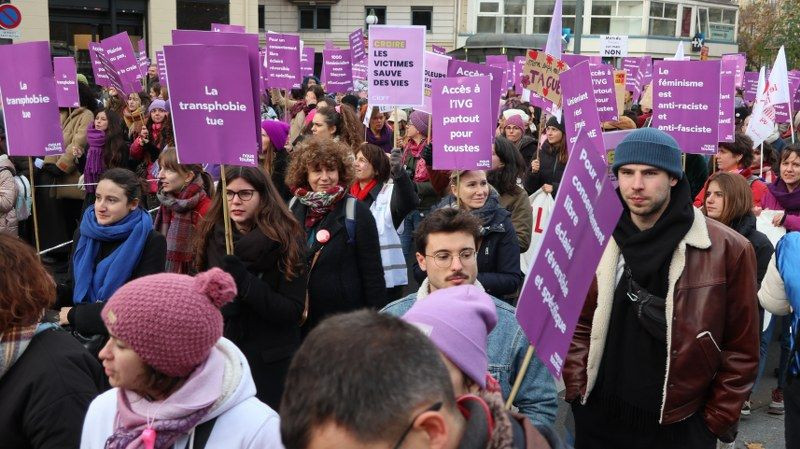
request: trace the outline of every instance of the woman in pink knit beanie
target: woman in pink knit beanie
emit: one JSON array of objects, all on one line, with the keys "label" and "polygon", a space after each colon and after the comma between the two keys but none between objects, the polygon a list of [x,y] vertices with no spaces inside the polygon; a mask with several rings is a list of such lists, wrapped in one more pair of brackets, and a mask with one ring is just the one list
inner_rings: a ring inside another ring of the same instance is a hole
[{"label": "woman in pink knit beanie", "polygon": [[255,387],[246,359],[233,343],[222,337],[223,321],[219,308],[233,299],[236,294],[236,285],[231,276],[217,267],[194,277],[177,274],[160,274],[142,277],[118,289],[103,308],[102,317],[111,338],[99,354],[105,371],[113,388],[95,399],[90,406],[84,425],[81,449],[150,449],[185,448],[190,441],[193,447],[218,448],[281,447],[278,415],[255,397]]}]

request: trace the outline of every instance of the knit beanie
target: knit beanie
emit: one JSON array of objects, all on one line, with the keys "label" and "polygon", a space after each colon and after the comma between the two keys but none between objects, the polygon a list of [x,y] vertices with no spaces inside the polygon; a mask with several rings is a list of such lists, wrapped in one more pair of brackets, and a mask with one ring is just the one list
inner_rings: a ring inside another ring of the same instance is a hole
[{"label": "knit beanie", "polygon": [[78,73],[76,78],[78,82],[83,83],[83,84],[88,86],[89,83],[87,78],[84,74]]},{"label": "knit beanie", "polygon": [[563,120],[560,123],[558,120],[555,116],[551,116],[547,121],[546,123],[546,127],[553,127],[559,129],[562,133],[566,134],[565,127]]},{"label": "knit beanie", "polygon": [[465,374],[483,389],[486,389],[486,374],[488,370],[487,346],[489,333],[493,330],[497,322],[496,306],[488,294],[473,285],[464,285],[437,290],[425,298],[415,302],[402,319],[416,326],[432,340],[439,350]]},{"label": "knit beanie", "polygon": [[507,118],[505,122],[506,126],[514,126],[523,130],[525,129],[527,124],[523,122],[522,116],[515,114]]},{"label": "knit beanie", "polygon": [[429,114],[418,110],[416,110],[411,113],[409,118],[409,122],[414,125],[417,130],[424,136],[428,137],[429,133],[428,122]]},{"label": "knit beanie", "polygon": [[162,109],[166,111],[168,111],[169,110],[167,104],[164,100],[160,99],[154,99],[150,104],[147,110],[147,114],[149,115],[153,109]]},{"label": "knit beanie", "polygon": [[616,147],[612,169],[616,176],[620,167],[629,164],[640,164],[652,166],[664,170],[677,179],[681,179],[683,175],[681,160],[681,150],[675,139],[666,133],[655,128],[648,127],[635,130],[625,137]]},{"label": "knit beanie", "polygon": [[502,114],[504,119],[508,120],[510,118],[515,115],[520,116],[523,122],[527,123],[531,117],[521,109],[513,108],[504,110]]},{"label": "knit beanie", "polygon": [[282,151],[285,149],[286,142],[289,134],[290,128],[289,124],[276,120],[265,120],[261,122],[261,126],[268,136],[272,144],[277,150]]},{"label": "knit beanie", "polygon": [[145,363],[157,371],[171,377],[185,377],[207,359],[212,348],[223,334],[223,317],[218,309],[236,297],[236,284],[229,274],[218,268],[213,268],[194,277],[178,274],[164,273],[147,276],[133,280],[116,291],[103,308],[101,316],[110,334],[126,343]]}]

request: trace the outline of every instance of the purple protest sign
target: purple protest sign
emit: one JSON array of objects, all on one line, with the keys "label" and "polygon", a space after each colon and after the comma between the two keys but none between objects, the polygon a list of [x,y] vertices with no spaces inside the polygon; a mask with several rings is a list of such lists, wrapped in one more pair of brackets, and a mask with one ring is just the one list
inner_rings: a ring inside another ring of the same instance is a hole
[{"label": "purple protest sign", "polygon": [[[173,129],[175,136],[175,144],[180,164],[211,163],[256,166],[259,149],[252,109],[252,93],[250,87],[251,80],[248,50],[242,46],[208,45],[171,45],[163,47],[167,67]],[[226,70],[217,70],[223,66]]]},{"label": "purple protest sign", "polygon": [[569,148],[574,145],[579,135],[585,135],[589,141],[589,145],[598,151],[601,155],[605,153],[596,100],[594,93],[589,61],[571,67],[560,75],[560,80],[562,87],[562,120],[565,125]]},{"label": "purple protest sign", "polygon": [[[743,54],[727,54],[722,56],[723,63],[729,61],[733,61],[734,66],[734,82],[736,87],[740,89],[743,85],[746,62],[746,56]],[[756,80],[758,74],[756,72]]]},{"label": "purple protest sign", "polygon": [[735,139],[735,129],[734,112],[735,102],[734,98],[735,90],[735,80],[736,60],[721,60],[720,83],[719,110],[719,121],[718,140],[721,142],[733,142]]},{"label": "purple protest sign", "polygon": [[622,207],[616,192],[607,175],[606,165],[598,151],[591,147],[591,143],[581,131],[568,160],[551,217],[541,238],[537,254],[523,285],[516,312],[517,320],[534,348],[537,356],[555,377],[559,378],[588,291],[601,257],[622,212]]},{"label": "purple protest sign", "polygon": [[715,154],[717,150],[719,121],[720,61],[665,61],[656,61],[654,69],[652,127],[662,130],[675,138],[683,152],[688,153]]},{"label": "purple protest sign", "polygon": [[503,66],[501,65],[508,62],[507,55],[486,55],[485,59],[485,63],[488,65],[497,66]]},{"label": "purple protest sign", "polygon": [[301,76],[303,77],[310,76],[314,76],[314,69],[315,51],[313,47],[303,47],[301,54],[300,68]]},{"label": "purple protest sign", "polygon": [[266,62],[267,68],[266,85],[272,88],[290,89],[301,83],[300,74],[300,38],[296,35],[273,33],[266,33]]},{"label": "purple protest sign", "polygon": [[510,63],[505,55],[486,55],[486,65],[502,69],[503,71],[502,91],[501,96],[509,89],[509,86],[513,81],[510,71]]},{"label": "purple protest sign", "polygon": [[213,23],[211,25],[211,31],[214,32],[240,33],[245,33],[246,31],[245,26]]},{"label": "purple protest sign", "polygon": [[640,58],[640,67],[639,71],[640,77],[640,86],[645,86],[652,81],[652,56],[644,56]]},{"label": "purple protest sign", "polygon": [[477,77],[455,77],[434,79],[432,83],[432,106],[436,113],[432,119],[433,134],[437,136],[433,141],[433,169],[438,170],[487,170],[491,168],[492,148],[496,120],[488,103],[491,97],[491,82],[486,76]]},{"label": "purple protest sign", "polygon": [[447,52],[445,48],[440,46],[435,45],[431,45],[431,50],[433,53],[445,55]]},{"label": "purple protest sign", "polygon": [[156,51],[156,62],[159,80],[166,83],[166,67],[163,54],[163,51]]},{"label": "purple protest sign", "polygon": [[451,59],[448,64],[448,68],[447,77],[463,77],[467,76],[474,77],[478,76],[483,77],[488,76],[491,81],[491,95],[490,100],[492,109],[491,110],[492,117],[496,120],[499,114],[499,103],[502,96],[504,87],[503,82],[503,70],[500,68],[469,62],[459,60]]},{"label": "purple protest sign", "polygon": [[259,65],[259,81],[260,91],[262,92],[267,89],[268,89],[267,74],[268,69],[267,68],[266,51],[262,49],[259,52],[259,60],[263,62]]},{"label": "purple protest sign", "polygon": [[424,73],[423,63],[425,56],[426,30],[424,26],[401,26],[371,25],[369,32],[368,75],[368,101],[370,105],[381,106],[417,107],[423,105]]},{"label": "purple protest sign", "polygon": [[589,66],[597,109],[598,117],[601,122],[610,121],[616,121],[618,118],[613,68],[609,65],[605,64],[596,65],[590,63]]},{"label": "purple protest sign", "polygon": [[788,73],[789,89],[789,98],[792,99],[792,106],[788,103],[783,103],[775,105],[776,123],[787,123],[792,115],[797,113],[797,108],[794,104],[794,99],[800,85],[800,76],[798,76],[797,72],[793,70],[794,71]]},{"label": "purple protest sign", "polygon": [[622,60],[622,67],[626,73],[626,89],[633,93],[634,102],[638,102],[639,95],[641,94],[640,75],[639,75],[641,64],[640,58],[636,57],[624,57]]},{"label": "purple protest sign", "polygon": [[751,72],[747,71],[744,73],[743,84],[743,97],[746,102],[751,103],[755,102],[757,91],[758,80],[759,76],[759,72]]},{"label": "purple protest sign", "polygon": [[95,84],[106,87],[109,85],[109,78],[102,63],[96,53],[102,51],[102,47],[99,43],[93,42],[89,42],[88,46]]},{"label": "purple protest sign", "polygon": [[3,103],[3,116],[8,154],[12,156],[43,156],[56,155],[64,153],[62,132],[60,123],[53,69],[50,58],[50,44],[46,41],[32,42],[0,46],[0,60],[15,62],[11,64],[5,64],[0,73],[0,97]]},{"label": "purple protest sign", "polygon": [[526,60],[526,56],[516,56],[513,61],[512,66],[512,72],[513,80],[515,87],[516,93],[522,94],[525,89],[520,80],[523,75],[523,71]]},{"label": "purple protest sign", "polygon": [[332,43],[334,42],[330,39],[326,39],[324,45],[324,50],[338,50],[339,48]]},{"label": "purple protest sign", "polygon": [[141,90],[141,82],[143,78],[142,74],[139,68],[139,62],[134,52],[132,44],[127,32],[122,32],[108,38],[101,40],[101,44],[104,51],[104,55],[108,63],[119,76],[122,86],[122,90],[127,94]]},{"label": "purple protest sign", "polygon": [[352,64],[360,63],[366,60],[367,56],[364,40],[363,28],[358,28],[349,34],[349,40]]},{"label": "purple protest sign", "polygon": [[80,106],[77,82],[77,71],[75,61],[73,57],[53,57],[54,75],[56,86],[56,94],[58,107],[63,108],[76,108]]},{"label": "purple protest sign", "polygon": [[209,45],[234,45],[243,46],[247,49],[250,73],[251,89],[251,112],[255,126],[255,131],[259,149],[261,144],[260,133],[261,118],[260,113],[260,79],[259,40],[258,35],[248,33],[183,30],[172,30],[172,39],[174,45],[188,45],[192,44]]},{"label": "purple protest sign", "polygon": [[141,90],[141,85],[137,84],[130,84],[123,80],[117,71],[111,64],[106,57],[104,48],[100,48],[95,54],[108,77],[108,88],[113,88],[120,92],[122,97],[125,97],[129,94]]},{"label": "purple protest sign", "polygon": [[604,149],[609,150],[615,149],[617,145],[622,142],[623,139],[636,130],[634,129],[629,129],[625,130],[608,131],[603,133]]},{"label": "purple protest sign", "polygon": [[792,110],[795,115],[800,109],[800,70],[792,70],[788,72],[788,77],[790,85],[790,89],[795,85],[799,86],[793,91],[790,91],[790,95],[793,99],[793,103]]},{"label": "purple protest sign", "polygon": [[350,62],[350,54],[349,49],[345,50],[341,50],[323,49],[323,55],[322,76],[321,81],[325,86],[326,92],[339,93],[345,93],[353,89],[352,66]]},{"label": "purple protest sign", "polygon": [[147,76],[148,69],[150,65],[150,61],[147,55],[147,50],[146,41],[144,37],[137,42],[138,50],[138,60],[139,68],[143,78],[146,78]]},{"label": "purple protest sign", "polygon": [[602,64],[602,57],[595,55],[585,55],[569,53],[562,53],[561,60],[571,67],[585,61],[591,62],[589,63],[593,64]]},{"label": "purple protest sign", "polygon": [[425,56],[425,79],[424,98],[423,105],[415,109],[431,114],[432,112],[432,82],[434,79],[445,78],[447,75],[448,64],[451,58],[448,56],[426,51]]}]

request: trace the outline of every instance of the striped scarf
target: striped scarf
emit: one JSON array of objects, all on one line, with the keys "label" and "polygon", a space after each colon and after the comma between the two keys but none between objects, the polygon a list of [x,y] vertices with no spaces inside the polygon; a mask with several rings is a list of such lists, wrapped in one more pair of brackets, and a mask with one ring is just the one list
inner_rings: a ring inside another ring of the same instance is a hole
[{"label": "striped scarf", "polygon": [[190,263],[193,259],[192,244],[195,228],[194,214],[199,203],[206,195],[200,177],[196,177],[194,181],[189,184],[176,195],[166,193],[159,191],[157,195],[161,205],[156,216],[154,228],[165,236],[167,241],[166,272],[185,274],[189,274]]},{"label": "striped scarf", "polygon": [[307,207],[307,211],[304,225],[306,229],[312,228],[327,215],[344,196],[346,192],[344,187],[340,185],[336,185],[323,192],[319,192],[309,191],[304,188],[296,188],[293,193],[301,203]]},{"label": "striped scarf", "polygon": [[37,324],[21,327],[13,327],[0,335],[0,380],[11,367],[16,362],[26,349],[35,334]]}]

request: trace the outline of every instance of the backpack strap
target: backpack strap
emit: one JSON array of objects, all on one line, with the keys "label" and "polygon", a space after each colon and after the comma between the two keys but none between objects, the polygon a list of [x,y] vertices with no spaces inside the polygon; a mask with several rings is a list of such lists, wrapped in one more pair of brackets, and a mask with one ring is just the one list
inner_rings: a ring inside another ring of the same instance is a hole
[{"label": "backpack strap", "polygon": [[215,424],[216,417],[199,425],[195,427],[194,432],[194,441],[191,448],[189,448],[189,441],[187,441],[186,449],[204,449],[206,445]]},{"label": "backpack strap", "polygon": [[346,198],[345,213],[345,225],[348,236],[348,244],[355,244],[356,224],[356,203],[357,199],[355,197],[349,196]]}]

